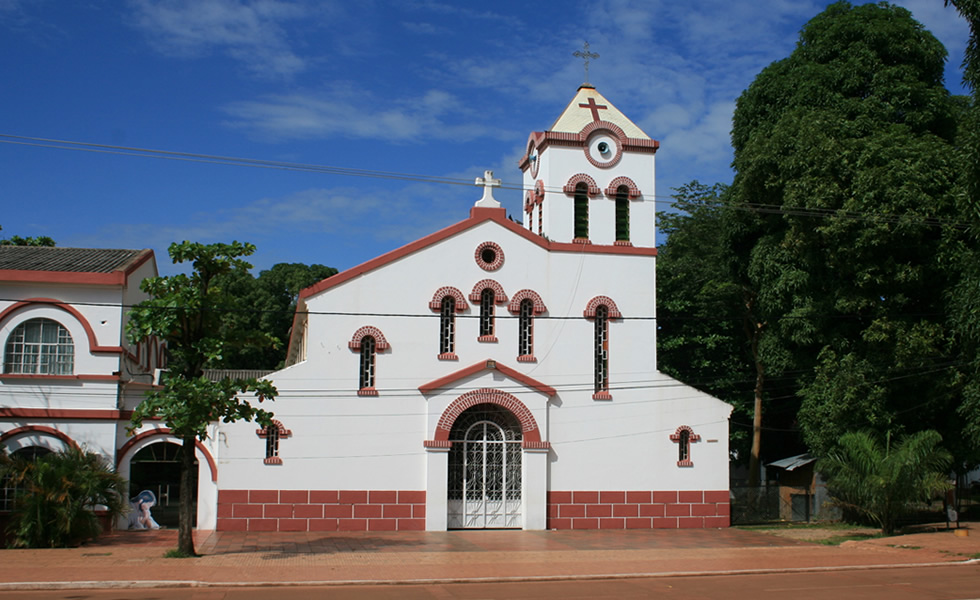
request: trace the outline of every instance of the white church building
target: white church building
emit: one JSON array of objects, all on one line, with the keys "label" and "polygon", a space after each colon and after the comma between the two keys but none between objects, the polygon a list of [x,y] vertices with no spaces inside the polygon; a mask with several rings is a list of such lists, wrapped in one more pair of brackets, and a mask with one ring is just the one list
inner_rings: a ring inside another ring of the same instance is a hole
[{"label": "white church building", "polygon": [[[525,192],[523,224],[512,222],[492,195],[497,182],[489,172],[479,180],[483,194],[463,221],[322,281],[300,293],[285,368],[266,376],[278,387],[274,427],[263,429],[252,423],[214,424],[211,439],[198,447],[198,528],[228,531],[364,531],[474,528],[557,529],[703,528],[729,526],[728,427],[731,406],[657,372],[656,340],[654,163],[658,145],[590,85],[583,85],[549,130],[531,133],[521,163]],[[125,476],[137,451],[158,442],[173,442],[162,425],[151,423],[134,437],[118,435],[97,449],[112,456]],[[56,421],[24,411],[16,422],[0,413],[0,442],[19,426],[71,438],[70,421]],[[29,315],[8,308],[0,317],[0,334],[9,353],[11,334]],[[25,383],[2,376],[0,390]],[[85,341],[84,327],[76,326],[72,338]]]}]

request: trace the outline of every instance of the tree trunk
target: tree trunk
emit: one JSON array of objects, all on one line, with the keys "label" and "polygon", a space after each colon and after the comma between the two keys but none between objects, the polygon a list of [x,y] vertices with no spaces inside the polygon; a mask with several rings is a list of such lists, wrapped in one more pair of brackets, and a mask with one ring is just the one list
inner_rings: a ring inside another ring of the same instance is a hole
[{"label": "tree trunk", "polygon": [[178,541],[178,551],[189,556],[196,556],[193,538],[193,524],[194,518],[193,503],[195,479],[194,475],[195,447],[196,438],[193,436],[182,438],[183,445],[180,480]]},{"label": "tree trunk", "polygon": [[762,406],[762,395],[764,379],[764,369],[756,357],[756,382],[754,394],[753,429],[752,443],[749,462],[749,476],[748,485],[751,487],[756,487],[760,485],[760,478],[759,474],[760,468],[761,440]]}]

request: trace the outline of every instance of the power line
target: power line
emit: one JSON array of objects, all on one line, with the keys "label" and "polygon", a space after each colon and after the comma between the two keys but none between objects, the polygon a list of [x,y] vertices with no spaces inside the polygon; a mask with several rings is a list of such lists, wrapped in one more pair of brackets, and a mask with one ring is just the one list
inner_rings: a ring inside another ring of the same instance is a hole
[{"label": "power line", "polygon": [[[406,173],[315,164],[166,150],[75,141],[0,133],[0,143],[55,149],[201,163],[306,172],[335,175],[420,182],[447,185],[474,186],[473,180],[432,175]],[[815,218],[839,218],[888,224],[901,224],[913,218],[920,225],[969,229],[972,225],[938,217],[911,217],[907,215],[864,213],[831,208],[797,207],[757,203],[727,204],[720,201],[686,201],[690,204],[758,213]],[[673,196],[643,194],[659,205],[673,205]],[[530,191],[521,184],[503,182],[498,188],[507,190]],[[544,192],[565,194],[564,187],[544,186]]]},{"label": "power line", "polygon": [[[334,311],[259,309],[250,307],[238,308],[212,308],[204,309],[180,306],[160,306],[156,307],[140,307],[164,311],[184,311],[241,314],[296,314],[322,316],[364,317],[373,318],[441,318],[441,314],[436,312],[428,313],[361,312],[345,311]],[[722,316],[715,317],[638,315],[632,316],[623,315],[610,321],[699,321],[708,322],[742,320],[741,316],[726,317]],[[776,320],[854,319],[867,319],[878,315],[852,313],[854,314],[831,314],[785,315],[777,317]],[[136,308],[140,304],[124,304],[120,303],[73,301],[65,304],[80,306],[107,307],[126,309]],[[943,317],[945,313],[905,313],[887,314],[891,318],[916,318]],[[534,315],[535,320],[577,320],[586,319],[581,315],[548,315]],[[518,320],[521,316],[510,314],[498,314],[495,310],[494,319],[511,320]],[[453,318],[464,319],[481,319],[481,314],[457,314]],[[22,302],[24,299],[8,298],[0,298],[0,302]],[[40,305],[47,302],[35,302]]]}]

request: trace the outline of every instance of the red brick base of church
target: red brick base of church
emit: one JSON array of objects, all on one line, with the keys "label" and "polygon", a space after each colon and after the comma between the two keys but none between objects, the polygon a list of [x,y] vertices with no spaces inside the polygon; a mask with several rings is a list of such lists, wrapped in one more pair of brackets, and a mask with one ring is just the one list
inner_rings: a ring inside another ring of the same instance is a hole
[{"label": "red brick base of church", "polygon": [[[328,490],[220,490],[218,497],[217,531],[420,531],[425,529],[425,491]],[[553,491],[548,493],[548,529],[628,529],[729,527],[729,491],[715,491]]]},{"label": "red brick base of church", "polygon": [[372,531],[425,530],[425,491],[330,490],[219,490],[218,498],[217,531]]},{"label": "red brick base of church", "polygon": [[601,529],[706,528],[728,527],[730,523],[730,503],[728,490],[713,491],[552,491],[548,493],[548,529]]}]

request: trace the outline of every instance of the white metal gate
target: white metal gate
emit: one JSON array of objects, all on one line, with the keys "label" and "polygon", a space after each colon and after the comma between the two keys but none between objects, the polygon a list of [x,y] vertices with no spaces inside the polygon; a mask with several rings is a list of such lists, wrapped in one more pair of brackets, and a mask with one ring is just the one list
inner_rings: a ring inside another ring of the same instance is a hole
[{"label": "white metal gate", "polygon": [[448,528],[521,528],[521,427],[508,411],[494,405],[478,405],[462,413],[456,422],[450,435],[452,443],[449,460],[448,503]]}]

